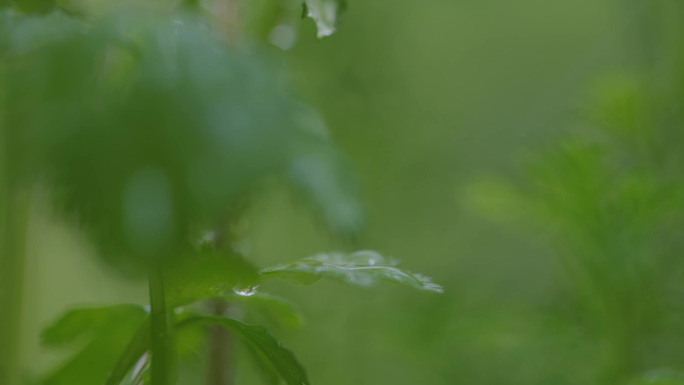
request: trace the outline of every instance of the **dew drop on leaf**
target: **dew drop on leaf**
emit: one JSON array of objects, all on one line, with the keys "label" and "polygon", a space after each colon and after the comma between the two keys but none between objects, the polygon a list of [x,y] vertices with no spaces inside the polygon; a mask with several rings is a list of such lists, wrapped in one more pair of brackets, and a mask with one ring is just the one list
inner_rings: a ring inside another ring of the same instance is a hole
[{"label": "dew drop on leaf", "polygon": [[238,295],[247,297],[252,296],[256,294],[260,286],[256,285],[254,286],[249,286],[244,288],[240,287],[235,287],[232,289],[234,293]]}]

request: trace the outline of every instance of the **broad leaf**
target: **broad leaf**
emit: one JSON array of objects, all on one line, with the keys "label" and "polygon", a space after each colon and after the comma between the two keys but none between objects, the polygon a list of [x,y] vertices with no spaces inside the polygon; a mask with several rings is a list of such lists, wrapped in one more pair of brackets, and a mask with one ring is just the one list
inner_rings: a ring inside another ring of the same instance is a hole
[{"label": "broad leaf", "polygon": [[103,384],[119,358],[125,352],[131,336],[140,328],[148,314],[144,307],[137,305],[117,305],[113,306],[77,309],[69,311],[54,324],[46,329],[42,335],[42,343],[46,346],[56,348],[81,343],[82,347],[73,357],[57,368],[40,383],[47,385]]},{"label": "broad leaf", "polygon": [[319,38],[322,38],[331,35],[335,32],[339,15],[346,7],[346,0],[305,0],[304,4],[306,16],[310,17],[316,24],[318,32],[317,34]]},{"label": "broad leaf", "polygon": [[220,297],[234,290],[239,290],[256,286],[258,282],[258,274],[256,269],[240,256],[233,254],[217,251],[203,251],[189,258],[183,259],[169,268],[166,274],[166,297],[170,307],[176,307],[186,305],[203,299]]},{"label": "broad leaf", "polygon": [[176,330],[197,325],[218,325],[227,328],[240,337],[273,367],[288,385],[306,385],[310,384],[305,370],[295,357],[292,352],[284,348],[264,327],[249,325],[227,317],[209,316],[197,316],[182,321],[176,325]]},{"label": "broad leaf", "polygon": [[288,329],[298,329],[303,325],[304,321],[302,316],[292,302],[284,298],[264,293],[256,293],[250,296],[232,295],[231,300],[240,301],[243,305],[248,314],[256,314],[261,318],[266,318],[274,321],[281,326]]},{"label": "broad leaf", "polygon": [[361,251],[350,254],[336,253],[321,254],[290,263],[276,266],[262,270],[261,275],[265,278],[273,277],[282,279],[292,283],[306,285],[314,283],[322,278],[329,278],[349,284],[364,287],[372,286],[382,280],[392,282],[419,289],[441,293],[444,289],[428,277],[403,270],[397,267],[398,263],[393,259],[384,257],[374,251]]}]

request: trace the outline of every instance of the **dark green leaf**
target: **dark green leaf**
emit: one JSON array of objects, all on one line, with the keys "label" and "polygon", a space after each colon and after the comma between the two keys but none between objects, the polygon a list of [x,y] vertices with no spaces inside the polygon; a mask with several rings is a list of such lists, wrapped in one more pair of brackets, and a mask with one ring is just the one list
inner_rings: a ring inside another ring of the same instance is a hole
[{"label": "dark green leaf", "polygon": [[285,348],[272,336],[262,327],[258,326],[248,325],[233,319],[225,317],[211,316],[197,316],[180,322],[176,326],[176,330],[197,325],[217,325],[222,326],[230,330],[240,337],[268,361],[288,385],[306,385],[310,384],[305,370],[295,357],[292,352]]},{"label": "dark green leaf", "polygon": [[444,289],[428,277],[399,269],[395,260],[383,256],[373,251],[361,251],[350,254],[334,253],[321,254],[290,263],[276,266],[262,270],[261,275],[266,278],[271,277],[280,278],[293,283],[305,285],[314,283],[321,278],[329,278],[349,284],[364,287],[371,286],[382,280],[392,282],[419,289],[441,293]]},{"label": "dark green leaf", "polygon": [[110,372],[127,349],[131,336],[143,325],[148,313],[144,307],[137,305],[117,305],[116,306],[76,309],[68,312],[53,325],[47,328],[42,335],[42,341],[45,346],[56,348],[80,342],[84,345],[72,358],[57,368],[43,380],[41,384],[48,385],[99,384],[105,383]]}]

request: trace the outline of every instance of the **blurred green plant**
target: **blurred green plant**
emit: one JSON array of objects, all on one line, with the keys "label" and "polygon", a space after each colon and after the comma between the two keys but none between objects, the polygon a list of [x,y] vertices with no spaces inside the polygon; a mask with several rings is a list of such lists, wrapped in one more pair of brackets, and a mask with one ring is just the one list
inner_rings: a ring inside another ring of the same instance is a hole
[{"label": "blurred green plant", "polygon": [[[129,277],[148,277],[150,306],[124,305],[70,310],[43,333],[43,343],[50,348],[76,347],[74,356],[39,380],[41,384],[172,384],[187,352],[198,349],[197,331],[226,329],[241,339],[272,383],[309,384],[306,372],[298,360],[262,327],[249,325],[225,314],[228,307],[239,306],[270,314],[293,328],[301,324],[301,318],[287,301],[258,291],[260,280],[278,277],[294,283],[311,283],[323,277],[367,287],[380,279],[439,293],[442,288],[423,276],[399,269],[394,261],[373,252],[324,254],[289,264],[258,270],[236,247],[244,214],[272,178],[286,182],[314,207],[331,233],[349,240],[361,229],[362,215],[356,178],[345,160],[328,139],[322,118],[295,100],[267,55],[234,36],[226,39],[194,1],[174,11],[127,7],[92,17],[75,16],[52,2],[39,7],[21,1],[0,11],[0,119],[2,158],[3,237],[1,306],[9,315],[0,317],[0,384],[13,385],[19,383],[16,334],[20,326],[23,248],[28,192],[37,184],[48,186],[57,211],[84,231],[97,247],[97,256]],[[320,37],[331,34],[343,1],[305,1],[305,13],[316,21]],[[206,375],[210,385],[225,385],[231,381],[225,360],[225,334],[217,333]]]},{"label": "blurred green plant", "polygon": [[[653,347],[655,340],[669,340],[674,346],[681,342],[679,314],[684,310],[678,302],[682,244],[679,233],[684,221],[684,186],[681,176],[684,171],[679,140],[682,117],[681,105],[684,49],[680,36],[673,40],[677,45],[652,54],[650,66],[642,67],[644,57],[640,57],[635,70],[624,70],[599,80],[592,89],[582,117],[564,138],[531,155],[524,161],[525,177],[517,182],[486,178],[469,185],[463,195],[465,206],[488,218],[517,229],[523,224],[534,231],[534,237],[542,243],[551,245],[569,294],[568,302],[573,304],[564,314],[570,322],[578,324],[592,339],[598,353],[598,384],[673,384],[682,382],[678,375],[641,376],[655,367],[676,367],[681,351],[670,346]],[[684,16],[681,5],[670,2],[654,2],[644,6],[650,12],[664,12],[680,22]],[[655,46],[669,40],[667,25],[644,24],[650,44]],[[665,56],[673,60],[655,77],[650,71],[661,70],[657,65]],[[676,81],[665,86],[656,81],[662,78]]]}]

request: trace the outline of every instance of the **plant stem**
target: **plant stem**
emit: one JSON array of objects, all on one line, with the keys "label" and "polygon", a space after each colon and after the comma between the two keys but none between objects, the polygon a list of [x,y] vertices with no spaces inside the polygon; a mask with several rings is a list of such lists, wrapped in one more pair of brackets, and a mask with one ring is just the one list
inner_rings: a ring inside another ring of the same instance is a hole
[{"label": "plant stem", "polygon": [[[209,359],[206,381],[206,385],[233,385],[235,381],[235,343],[233,334],[228,330],[223,327],[217,325],[212,327],[208,330],[207,339]],[[213,241],[214,250],[228,250],[233,253],[233,243],[236,237],[235,230],[236,225],[227,218],[218,228],[215,232],[215,237]],[[231,305],[228,301],[221,299],[216,299],[208,302],[208,306],[213,316],[225,316],[227,311]]]},{"label": "plant stem", "polygon": [[149,293],[151,309],[151,380],[152,385],[171,385],[172,368],[171,341],[169,333],[167,307],[166,309],[163,275],[161,269],[155,269],[149,275]]},{"label": "plant stem", "polygon": [[3,312],[0,316],[0,384],[14,385],[19,383],[20,364],[20,357],[21,317],[23,309],[23,295],[26,233],[28,222],[28,212],[30,196],[27,191],[9,191],[4,188],[2,200],[2,245],[0,259],[0,308]]},{"label": "plant stem", "polygon": [[[207,385],[232,385],[235,379],[234,362],[234,339],[232,333],[223,327],[219,326],[213,326],[208,330],[209,360],[209,364],[207,380]],[[226,300],[215,300],[210,302],[212,309],[212,315],[219,316],[224,316],[226,311],[230,305]]]}]

